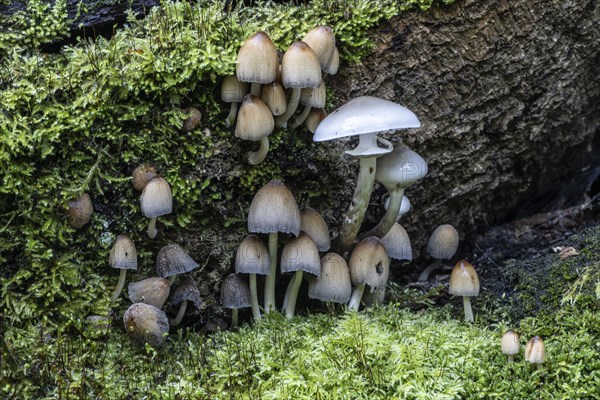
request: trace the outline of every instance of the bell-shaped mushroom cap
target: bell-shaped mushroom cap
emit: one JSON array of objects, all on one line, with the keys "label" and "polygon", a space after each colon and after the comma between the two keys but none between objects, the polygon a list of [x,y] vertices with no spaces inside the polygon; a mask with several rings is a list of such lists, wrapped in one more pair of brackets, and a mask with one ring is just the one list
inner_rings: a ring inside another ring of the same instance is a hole
[{"label": "bell-shaped mushroom cap", "polygon": [[360,241],[353,250],[349,260],[350,273],[352,284],[357,286],[366,284],[371,287],[371,290],[383,289],[388,281],[390,260],[382,241],[378,237],[370,236]]},{"label": "bell-shaped mushroom cap", "polygon": [[175,285],[168,299],[168,305],[173,306],[183,303],[184,301],[188,301],[194,304],[194,307],[198,310],[200,310],[201,303],[201,299],[199,289],[197,284],[195,280],[190,276],[185,276],[177,282]]},{"label": "bell-shaped mushroom cap", "polygon": [[158,173],[155,166],[146,164],[141,164],[134,169],[132,173],[132,184],[134,188],[139,191],[142,191],[149,181],[156,177]]},{"label": "bell-shaped mushroom cap", "polygon": [[266,136],[270,135],[274,129],[274,119],[270,109],[264,102],[257,97],[251,94],[247,94],[244,98],[238,114],[235,130],[235,136],[244,140],[257,141]]},{"label": "bell-shaped mushroom cap", "polygon": [[458,296],[466,296],[471,297],[478,296],[480,289],[480,285],[478,276],[473,266],[467,260],[459,260],[451,272],[449,287],[449,293]]},{"label": "bell-shaped mushroom cap", "polygon": [[313,108],[309,114],[305,122],[308,130],[314,134],[316,131],[321,121],[327,116],[327,112],[321,108]]},{"label": "bell-shaped mushroom cap", "polygon": [[507,330],[503,335],[501,341],[501,350],[503,354],[509,355],[513,355],[518,354],[520,346],[519,341],[519,337],[517,333],[511,330]]},{"label": "bell-shaped mushroom cap", "polygon": [[247,282],[238,274],[229,274],[224,280],[221,287],[220,296],[220,301],[223,308],[234,309],[246,308],[251,307],[251,299],[250,290]]},{"label": "bell-shaped mushroom cap", "polygon": [[325,72],[330,75],[335,75],[338,71],[340,63],[340,55],[338,50],[335,46],[332,60],[328,69],[323,72]]},{"label": "bell-shaped mushroom cap", "polygon": [[331,27],[322,25],[316,27],[311,30],[303,37],[302,41],[309,45],[316,55],[319,61],[322,70],[327,71],[331,64],[334,56],[335,46],[335,37]]},{"label": "bell-shaped mushroom cap", "polygon": [[83,193],[79,198],[73,200],[68,203],[68,207],[65,212],[67,216],[69,225],[73,228],[78,229],[82,227],[89,222],[90,219],[93,212],[93,208],[92,203],[90,197],[87,193]]},{"label": "bell-shaped mushroom cap", "polygon": [[318,277],[321,272],[321,265],[319,255],[319,251],[315,243],[307,233],[301,232],[298,237],[287,242],[282,251],[280,268],[282,273],[287,273],[301,270]]},{"label": "bell-shaped mushroom cap", "polygon": [[265,233],[272,233],[279,232],[290,233],[296,236],[300,233],[300,215],[296,201],[293,195],[287,187],[281,182],[277,180],[272,180],[255,194],[249,209],[248,220],[248,229],[250,232]]},{"label": "bell-shaped mushroom cap", "polygon": [[315,243],[319,252],[324,252],[329,250],[331,245],[331,240],[328,227],[324,219],[318,212],[307,206],[301,213],[301,230],[307,233]]},{"label": "bell-shaped mushroom cap", "polygon": [[181,247],[176,244],[168,244],[160,249],[156,257],[155,265],[158,276],[165,278],[175,275],[183,274],[197,268],[200,265],[192,259]]},{"label": "bell-shaped mushroom cap", "polygon": [[320,85],[316,88],[303,88],[301,91],[300,103],[304,105],[316,108],[322,108],[325,106],[326,98],[326,89],[324,81],[321,81]]},{"label": "bell-shaped mushroom cap", "polygon": [[109,256],[109,263],[111,267],[119,269],[130,269],[137,270],[137,251],[134,243],[126,234],[120,234],[117,238],[111,249]]},{"label": "bell-shaped mushroom cap", "polygon": [[414,113],[405,107],[390,101],[370,96],[360,96],[348,102],[332,112],[320,123],[313,137],[313,141],[325,141],[349,136],[394,130],[404,128],[416,128],[420,127],[420,122]]},{"label": "bell-shaped mushroom cap", "polygon": [[242,102],[244,97],[248,91],[248,84],[245,82],[241,82],[237,79],[235,75],[231,75],[224,78],[221,87],[221,100],[228,103],[237,102]]},{"label": "bell-shaped mushroom cap", "polygon": [[128,294],[129,298],[132,303],[143,303],[152,305],[160,309],[163,307],[170,293],[170,286],[167,279],[155,277],[151,277],[137,282],[132,282],[128,284]]},{"label": "bell-shaped mushroom cap", "polygon": [[437,226],[428,240],[427,249],[427,253],[436,259],[449,259],[453,257],[457,250],[459,242],[459,234],[453,226],[448,224]]},{"label": "bell-shaped mushroom cap", "polygon": [[525,353],[525,360],[531,363],[542,364],[545,359],[545,350],[544,343],[541,337],[537,336],[533,336],[528,342],[526,346]]},{"label": "bell-shaped mushroom cap", "polygon": [[257,32],[248,38],[242,45],[238,53],[236,68],[236,75],[238,80],[244,82],[254,82],[262,84],[270,83],[276,80],[277,73],[279,62],[276,48],[270,37],[264,32]]},{"label": "bell-shaped mushroom cap", "polygon": [[270,272],[270,257],[267,248],[258,236],[251,234],[246,237],[241,243],[237,250],[235,262],[235,272],[249,274],[268,275]]},{"label": "bell-shaped mushroom cap", "polygon": [[287,102],[284,88],[282,86],[279,82],[272,82],[274,83],[267,84],[262,87],[261,94],[261,99],[269,108],[274,116],[282,115],[285,111],[287,106]]},{"label": "bell-shaped mushroom cap", "polygon": [[319,86],[322,80],[321,67],[318,59],[316,55],[309,45],[301,41],[293,43],[284,54],[282,61],[282,83],[285,88],[315,88]]},{"label": "bell-shaped mushroom cap", "polygon": [[125,313],[123,319],[125,329],[130,337],[137,343],[142,345],[146,343],[152,346],[159,346],[163,344],[169,329],[168,319],[165,313],[156,307],[143,303],[135,303],[128,308]]},{"label": "bell-shaped mushroom cap", "polygon": [[148,218],[154,218],[171,213],[172,211],[172,194],[170,186],[164,178],[160,177],[156,177],[147,183],[142,192],[140,199],[142,214]]},{"label": "bell-shaped mushroom cap", "polygon": [[[411,207],[412,207],[409,199],[407,196],[403,196],[399,212],[399,216],[405,214],[410,211]],[[384,209],[387,210],[389,206],[390,198],[388,194],[384,202]]]},{"label": "bell-shaped mushroom cap", "polygon": [[399,223],[395,223],[390,230],[381,240],[389,256],[390,257],[397,260],[405,260],[412,261],[412,249],[410,239],[406,231]]},{"label": "bell-shaped mushroom cap", "polygon": [[348,266],[345,260],[339,255],[335,253],[329,253],[321,258],[321,274],[319,278],[309,277],[309,283],[308,294],[309,298],[316,299],[327,302],[346,303],[349,301],[352,293],[352,288]]},{"label": "bell-shaped mushroom cap", "polygon": [[397,189],[405,188],[413,184],[424,177],[428,173],[428,168],[427,164],[423,158],[415,152],[405,147],[397,146],[392,152],[385,154],[377,159],[376,180],[382,184],[390,191]]}]

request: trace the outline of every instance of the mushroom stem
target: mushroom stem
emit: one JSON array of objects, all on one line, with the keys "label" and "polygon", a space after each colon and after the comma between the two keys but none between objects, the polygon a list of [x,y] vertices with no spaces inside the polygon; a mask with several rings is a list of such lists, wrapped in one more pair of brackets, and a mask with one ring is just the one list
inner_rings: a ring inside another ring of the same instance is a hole
[{"label": "mushroom stem", "polygon": [[231,102],[230,111],[228,115],[225,120],[226,126],[228,127],[232,125],[235,122],[237,114],[238,108],[238,102]]},{"label": "mushroom stem", "polygon": [[177,277],[177,275],[173,275],[168,277],[168,282],[171,287],[175,281]]},{"label": "mushroom stem", "polygon": [[441,259],[436,259],[424,269],[421,273],[418,278],[418,282],[419,281],[423,282],[428,280],[430,274],[439,267],[441,263]]},{"label": "mushroom stem", "polygon": [[279,127],[284,128],[287,126],[287,122],[292,115],[293,115],[296,110],[299,103],[301,92],[301,88],[292,88],[290,99],[289,99],[285,113],[280,116],[276,118],[276,125]]},{"label": "mushroom stem", "polygon": [[169,318],[168,320],[170,326],[175,326],[179,325],[182,321],[187,308],[187,301],[183,301],[180,305],[178,312],[175,318],[173,319]]},{"label": "mushroom stem", "polygon": [[232,309],[231,310],[231,328],[237,328],[238,326],[238,309],[234,309],[236,308]]},{"label": "mushroom stem", "polygon": [[366,237],[371,236],[375,236],[379,238],[383,238],[386,235],[396,222],[398,217],[403,196],[404,188],[401,188],[390,191],[390,199],[388,207],[385,214],[376,227],[375,227],[362,236]]},{"label": "mushroom stem", "polygon": [[257,293],[257,283],[256,274],[249,274],[249,285],[251,297],[251,302],[252,312],[254,320],[260,320],[261,318],[260,308],[259,307]]},{"label": "mushroom stem", "polygon": [[262,85],[259,83],[255,82],[251,82],[251,94],[256,95],[254,96],[260,97],[261,89]]},{"label": "mushroom stem", "polygon": [[350,310],[357,311],[359,310],[360,304],[364,290],[366,285],[362,284],[355,287],[350,300],[348,304],[348,307]]},{"label": "mushroom stem", "polygon": [[148,225],[147,232],[148,236],[150,239],[154,239],[157,235],[156,222],[157,218],[155,216],[154,218],[150,218]]},{"label": "mushroom stem", "polygon": [[269,147],[269,143],[268,136],[263,136],[260,141],[260,145],[259,149],[255,152],[248,152],[247,157],[248,155],[248,160],[250,164],[255,165],[263,161],[268,153]]},{"label": "mushroom stem", "polygon": [[537,363],[537,368],[538,370],[542,370],[543,368],[543,364],[541,363]]},{"label": "mushroom stem", "polygon": [[266,313],[269,313],[275,310],[275,282],[277,263],[277,252],[278,232],[269,233],[269,245],[270,267],[270,271],[266,278],[265,282],[264,297],[264,308]]},{"label": "mushroom stem", "polygon": [[302,124],[306,119],[310,113],[313,107],[306,105],[301,113],[297,117],[290,125],[290,128],[296,128]]},{"label": "mushroom stem", "polygon": [[291,290],[288,299],[288,301],[285,312],[286,312],[286,317],[289,319],[293,317],[295,313],[295,309],[297,297],[300,286],[302,282],[303,270],[299,270],[295,272],[294,278],[290,282],[288,287],[289,289],[291,285]]},{"label": "mushroom stem", "polygon": [[289,300],[290,295],[292,290],[293,284],[294,279],[295,281],[295,273],[291,278],[286,290],[286,291],[282,305],[282,311],[285,311],[287,307]]},{"label": "mushroom stem", "polygon": [[471,304],[469,296],[463,296],[463,302],[465,318],[465,321],[469,322],[473,322],[474,320]]},{"label": "mushroom stem", "polygon": [[125,269],[121,269],[120,272],[119,280],[115,289],[111,297],[111,302],[115,302],[118,298],[124,286],[127,270]]},{"label": "mushroom stem", "polygon": [[510,363],[514,362],[514,355],[510,354],[508,356],[508,362],[512,362]]},{"label": "mushroom stem", "polygon": [[365,214],[370,199],[376,172],[376,157],[362,157],[360,160],[360,169],[355,190],[347,212],[343,218],[343,222],[338,235],[333,246],[339,254],[343,254],[350,250],[359,230]]}]

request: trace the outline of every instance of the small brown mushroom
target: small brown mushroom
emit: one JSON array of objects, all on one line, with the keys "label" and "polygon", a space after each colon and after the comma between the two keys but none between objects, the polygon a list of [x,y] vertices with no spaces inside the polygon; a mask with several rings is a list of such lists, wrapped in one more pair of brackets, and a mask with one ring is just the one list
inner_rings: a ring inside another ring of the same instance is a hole
[{"label": "small brown mushroom", "polygon": [[165,313],[156,307],[143,303],[135,303],[128,308],[125,313],[123,319],[125,329],[129,336],[137,343],[142,345],[147,343],[155,348],[163,344],[169,329],[168,319]]},{"label": "small brown mushroom", "polygon": [[88,223],[90,219],[93,212],[93,208],[90,196],[86,193],[84,193],[76,199],[69,202],[68,207],[65,212],[67,216],[69,225],[73,228],[78,229],[82,228],[86,224]]},{"label": "small brown mushroom", "polygon": [[454,295],[463,297],[465,320],[472,323],[474,320],[473,314],[471,306],[470,297],[474,297],[478,296],[480,289],[480,285],[478,276],[473,266],[467,260],[459,260],[453,269],[450,278],[449,289],[449,293]]},{"label": "small brown mushroom", "polygon": [[126,277],[126,273],[128,269],[137,270],[137,251],[134,242],[127,235],[121,234],[117,238],[111,249],[109,256],[109,263],[112,268],[120,269],[120,277],[116,288],[111,297],[111,302],[115,302],[119,296],[123,288]]}]

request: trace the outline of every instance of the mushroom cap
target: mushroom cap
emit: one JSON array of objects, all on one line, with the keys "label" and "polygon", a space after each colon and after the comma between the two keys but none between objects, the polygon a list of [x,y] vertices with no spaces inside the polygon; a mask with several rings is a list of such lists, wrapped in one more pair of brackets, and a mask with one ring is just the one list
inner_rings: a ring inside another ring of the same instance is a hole
[{"label": "mushroom cap", "polygon": [[430,237],[427,246],[427,253],[436,259],[451,259],[455,254],[457,250],[459,242],[459,234],[453,226],[448,224],[444,224],[435,228]]},{"label": "mushroom cap", "polygon": [[[405,214],[410,211],[411,207],[412,207],[409,199],[407,196],[403,196],[399,212],[399,216]],[[389,206],[390,199],[389,195],[385,198],[384,205],[384,209],[387,210]]]},{"label": "mushroom cap", "polygon": [[221,87],[221,100],[228,103],[237,102],[242,102],[244,97],[248,91],[248,83],[239,81],[235,75],[229,75],[224,78]]},{"label": "mushroom cap", "polygon": [[170,186],[164,178],[157,176],[148,182],[144,188],[140,197],[141,209],[144,216],[148,218],[154,218],[171,213],[172,211],[172,194]]},{"label": "mushroom cap", "polygon": [[269,84],[264,85],[261,90],[261,99],[269,108],[274,116],[278,116],[284,114],[286,110],[287,106],[287,101],[284,88],[279,82],[274,82]]},{"label": "mushroom cap", "polygon": [[340,55],[338,50],[336,46],[334,49],[334,53],[329,67],[325,72],[330,75],[335,75],[338,71],[340,63]]},{"label": "mushroom cap", "polygon": [[528,342],[526,346],[525,353],[525,360],[531,363],[542,364],[545,359],[545,347],[542,338],[538,336],[533,336]]},{"label": "mushroom cap", "polygon": [[449,287],[449,293],[458,296],[466,296],[471,297],[478,296],[480,289],[480,285],[478,276],[473,266],[467,260],[459,260],[456,264],[451,273]]},{"label": "mushroom cap", "polygon": [[200,123],[202,118],[202,114],[200,110],[194,107],[189,107],[182,110],[182,112],[189,116],[184,120],[181,129],[182,132],[190,132],[197,128]]},{"label": "mushroom cap", "polygon": [[251,94],[247,94],[244,98],[241,106],[238,112],[237,120],[235,130],[235,136],[244,140],[257,141],[266,136],[270,135],[274,129],[274,119],[270,109],[264,102],[257,97]]},{"label": "mushroom cap", "polygon": [[130,269],[137,270],[137,251],[134,243],[126,234],[122,234],[117,237],[115,242],[113,245],[109,254],[109,263],[111,267],[119,269]]},{"label": "mushroom cap", "polygon": [[169,326],[168,319],[165,313],[156,307],[143,303],[135,303],[128,308],[125,313],[123,319],[125,329],[129,336],[137,343],[142,345],[146,343],[156,347],[162,345],[169,330]]},{"label": "mushroom cap", "polygon": [[310,132],[314,134],[320,123],[327,115],[327,113],[324,109],[320,108],[313,108],[309,114],[305,122],[307,128]]},{"label": "mushroom cap", "polygon": [[428,171],[428,166],[424,159],[414,151],[402,146],[398,146],[391,152],[383,155],[377,159],[376,174],[376,180],[382,184],[390,191],[405,188],[415,183],[426,175]]},{"label": "mushroom cap", "polygon": [[319,254],[319,251],[315,243],[307,233],[301,232],[298,237],[287,242],[282,250],[280,267],[282,273],[287,273],[301,270],[318,277],[321,272],[321,266]]},{"label": "mushroom cap", "polygon": [[326,89],[324,81],[322,81],[317,88],[304,88],[301,90],[300,103],[306,106],[317,108],[322,108],[325,106],[326,98]]},{"label": "mushroom cap", "polygon": [[158,173],[155,166],[146,164],[141,164],[134,169],[132,173],[132,184],[135,190],[142,191],[149,181],[156,177]]},{"label": "mushroom cap", "polygon": [[270,37],[264,32],[257,32],[246,39],[240,48],[237,59],[236,68],[236,75],[238,80],[242,82],[254,82],[262,84],[266,84],[276,80],[279,62],[276,48]]},{"label": "mushroom cap", "polygon": [[159,250],[156,257],[155,265],[158,276],[165,278],[175,275],[186,273],[197,268],[200,265],[192,259],[178,244],[168,244]]},{"label": "mushroom cap", "polygon": [[199,289],[197,284],[195,280],[190,276],[185,276],[177,282],[174,286],[168,299],[168,305],[173,306],[183,303],[184,301],[188,301],[194,304],[194,307],[198,310],[200,310],[201,303],[201,299]]},{"label": "mushroom cap", "polygon": [[129,298],[132,303],[143,303],[152,305],[160,309],[163,307],[170,293],[170,285],[167,279],[155,277],[151,277],[140,281],[129,283],[127,289]]},{"label": "mushroom cap", "polygon": [[353,250],[349,260],[350,273],[352,282],[354,286],[365,285],[369,285],[372,291],[384,288],[388,280],[389,274],[390,259],[384,245],[380,239],[374,236],[370,236],[360,241]]},{"label": "mushroom cap", "polygon": [[300,215],[296,201],[290,190],[281,182],[277,180],[273,180],[261,188],[255,195],[249,208],[248,219],[248,229],[250,232],[265,233],[272,233],[279,232],[290,233],[296,236],[300,233]]},{"label": "mushroom cap", "polygon": [[303,37],[302,41],[309,45],[316,55],[318,60],[319,60],[320,66],[323,71],[327,71],[330,67],[334,56],[335,46],[335,37],[332,28],[328,26],[322,25],[312,29]]},{"label": "mushroom cap", "polygon": [[257,235],[251,234],[246,237],[241,243],[236,252],[235,267],[235,272],[240,273],[264,275],[269,275],[270,271],[270,258],[269,253],[264,243]]},{"label": "mushroom cap", "polygon": [[362,96],[351,100],[335,110],[326,117],[319,125],[313,137],[313,141],[325,141],[350,136],[389,131],[404,128],[417,128],[421,126],[420,122],[414,113],[405,107],[390,101],[370,96]]},{"label": "mushroom cap", "polygon": [[285,88],[315,88],[319,86],[322,80],[322,76],[320,64],[316,55],[309,45],[301,41],[293,43],[286,51],[282,59],[282,83]]},{"label": "mushroom cap", "polygon": [[91,199],[88,193],[83,193],[81,196],[74,200],[68,202],[68,207],[65,212],[67,216],[69,225],[73,228],[78,229],[82,227],[89,222],[90,219],[93,212],[93,208],[92,204]]},{"label": "mushroom cap", "polygon": [[350,300],[352,292],[352,288],[349,270],[347,263],[341,256],[335,253],[328,253],[321,258],[321,274],[318,278],[310,277],[309,282],[308,294],[309,298],[338,303],[346,303]]},{"label": "mushroom cap", "polygon": [[229,274],[224,280],[221,287],[220,296],[220,301],[223,308],[234,309],[246,308],[251,307],[251,299],[250,290],[247,282],[238,274]]},{"label": "mushroom cap", "polygon": [[405,260],[412,261],[412,249],[410,239],[406,231],[399,223],[395,223],[390,230],[381,240],[389,256],[390,257],[397,260]]},{"label": "mushroom cap", "polygon": [[328,227],[322,216],[315,210],[307,206],[301,213],[301,230],[307,233],[315,243],[319,252],[324,252],[329,250],[331,245],[331,240]]},{"label": "mushroom cap", "polygon": [[520,346],[518,334],[511,330],[507,330],[503,335],[501,341],[501,350],[503,354],[509,355],[513,355],[518,354]]}]

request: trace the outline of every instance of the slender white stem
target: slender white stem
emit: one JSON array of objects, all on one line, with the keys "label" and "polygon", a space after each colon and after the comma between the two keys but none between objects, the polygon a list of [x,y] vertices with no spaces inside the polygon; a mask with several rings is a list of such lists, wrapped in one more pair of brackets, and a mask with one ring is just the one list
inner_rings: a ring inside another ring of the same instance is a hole
[{"label": "slender white stem", "polygon": [[251,299],[252,312],[254,320],[260,320],[261,318],[260,308],[259,307],[257,293],[257,283],[256,274],[249,274],[249,285],[250,289]]},{"label": "slender white stem", "polygon": [[260,145],[259,149],[255,152],[248,152],[247,157],[248,155],[248,160],[250,164],[255,165],[263,161],[268,153],[269,147],[269,141],[268,136],[263,136],[260,141]]},{"label": "slender white stem", "polygon": [[127,270],[125,269],[121,269],[119,278],[117,286],[113,293],[111,297],[111,302],[115,302],[118,298],[124,286]]},{"label": "slender white stem", "polygon": [[264,309],[266,313],[270,313],[276,309],[275,300],[275,287],[277,264],[277,252],[278,232],[269,233],[269,244],[270,266],[270,271],[266,278],[265,282],[264,297]]},{"label": "slender white stem", "polygon": [[295,308],[299,289],[302,282],[303,271],[300,270],[295,272],[294,279],[289,283],[293,285],[288,299],[288,303],[286,309],[286,316],[288,319],[293,317],[295,313]]},{"label": "slender white stem", "polygon": [[168,277],[168,282],[171,287],[177,278],[177,275],[172,275]]},{"label": "slender white stem", "polygon": [[154,239],[157,235],[156,222],[157,218],[155,216],[154,218],[150,218],[147,230],[147,234],[150,239]]},{"label": "slender white stem", "polygon": [[292,88],[292,92],[289,100],[287,106],[285,113],[278,117],[275,122],[278,127],[284,128],[287,126],[287,122],[295,112],[299,103],[301,92],[301,88]]},{"label": "slender white stem", "polygon": [[441,263],[441,259],[436,259],[422,271],[417,280],[423,282],[428,280],[430,274],[439,267]]},{"label": "slender white stem", "polygon": [[169,320],[169,325],[171,326],[175,326],[179,325],[182,321],[186,311],[187,307],[187,301],[183,301],[180,305],[178,312],[175,318],[171,319],[170,317]]},{"label": "slender white stem", "polygon": [[348,305],[349,310],[358,311],[359,309],[363,293],[365,288],[365,284],[363,284],[355,287]]},{"label": "slender white stem", "polygon": [[238,326],[238,309],[231,309],[232,316],[231,327],[233,328],[237,328]]},{"label": "slender white stem", "polygon": [[225,120],[226,126],[228,127],[232,125],[235,121],[237,116],[238,106],[238,102],[231,102],[230,111],[228,115]]},{"label": "slender white stem", "polygon": [[512,363],[513,361],[514,363],[514,355],[510,354],[508,356],[508,362]]},{"label": "slender white stem", "polygon": [[252,82],[251,85],[251,94],[255,95],[255,96],[260,98],[260,95],[262,86],[260,83]]},{"label": "slender white stem", "polygon": [[372,229],[364,235],[364,237],[373,236],[380,238],[384,237],[394,225],[398,217],[404,191],[404,188],[401,188],[390,191],[390,199],[388,207],[385,214],[377,226]]},{"label": "slender white stem", "polygon": [[470,299],[471,298],[467,296],[463,296],[463,302],[465,318],[465,321],[469,322],[473,322],[474,320],[471,304]]},{"label": "slender white stem", "polygon": [[313,107],[306,105],[301,113],[297,117],[290,125],[291,128],[296,128],[302,124],[306,119],[310,113]]},{"label": "slender white stem", "polygon": [[294,273],[291,278],[289,283],[288,284],[284,298],[282,306],[282,311],[285,311],[287,307],[289,299],[290,294],[292,290],[294,280],[296,275]]}]

